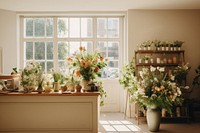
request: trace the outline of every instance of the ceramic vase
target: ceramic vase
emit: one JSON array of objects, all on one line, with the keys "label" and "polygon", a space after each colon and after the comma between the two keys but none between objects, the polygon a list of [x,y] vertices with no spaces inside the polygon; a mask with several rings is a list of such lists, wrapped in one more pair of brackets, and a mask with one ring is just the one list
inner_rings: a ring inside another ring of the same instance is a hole
[{"label": "ceramic vase", "polygon": [[154,132],[158,132],[160,127],[161,115],[161,113],[159,109],[157,108],[152,108],[150,106],[147,110],[147,122],[149,130],[149,131]]}]

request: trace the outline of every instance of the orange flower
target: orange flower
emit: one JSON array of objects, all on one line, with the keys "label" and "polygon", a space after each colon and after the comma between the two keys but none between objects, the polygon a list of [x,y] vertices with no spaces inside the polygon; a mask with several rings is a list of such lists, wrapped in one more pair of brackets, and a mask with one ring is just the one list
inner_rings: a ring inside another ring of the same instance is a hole
[{"label": "orange flower", "polygon": [[71,61],[73,60],[69,57],[67,57],[68,62],[69,61]]},{"label": "orange flower", "polygon": [[86,69],[88,66],[87,62],[86,64],[85,62],[84,68]]},{"label": "orange flower", "polygon": [[99,61],[97,60],[99,59],[95,57],[93,60],[95,62]]},{"label": "orange flower", "polygon": [[85,63],[83,60],[81,60],[80,65],[82,67],[84,67]]},{"label": "orange flower", "polygon": [[170,95],[170,98],[173,99],[173,95]]},{"label": "orange flower", "polygon": [[156,91],[160,91],[160,88],[156,86],[155,89]]},{"label": "orange flower", "polygon": [[161,90],[164,90],[166,88],[163,86],[161,86]]},{"label": "orange flower", "polygon": [[80,45],[79,50],[82,51],[83,49],[82,45],[81,47]]},{"label": "orange flower", "polygon": [[98,66],[97,66],[94,71],[97,72],[98,72],[99,68]]},{"label": "orange flower", "polygon": [[77,70],[76,73],[76,74],[79,78],[81,74],[79,70]]},{"label": "orange flower", "polygon": [[89,66],[91,63],[91,61],[89,59],[87,63]]},{"label": "orange flower", "polygon": [[100,61],[103,61],[104,58],[101,56],[100,57]]}]

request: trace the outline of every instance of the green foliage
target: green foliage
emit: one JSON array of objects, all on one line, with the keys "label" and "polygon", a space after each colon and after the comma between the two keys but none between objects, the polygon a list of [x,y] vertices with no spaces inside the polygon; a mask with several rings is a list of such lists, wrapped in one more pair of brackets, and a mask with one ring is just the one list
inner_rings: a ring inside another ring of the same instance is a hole
[{"label": "green foliage", "polygon": [[105,90],[104,91],[102,81],[96,81],[97,83],[98,88],[99,86],[100,100],[100,106],[103,106],[104,104],[104,100],[107,96],[107,94]]},{"label": "green foliage", "polygon": [[177,83],[181,84],[182,82],[182,81],[186,80],[186,77],[191,67],[190,68],[188,63],[180,66],[177,66],[174,70],[175,79]]},{"label": "green foliage", "polygon": [[125,88],[123,89],[128,89],[129,93],[133,93],[131,92],[136,89],[135,80],[134,82],[135,76],[135,62],[131,61],[131,62],[124,66],[120,72],[121,77],[119,79],[119,83]]},{"label": "green foliage", "polygon": [[200,65],[196,68],[198,69],[195,69],[196,76],[194,77],[193,81],[193,85],[200,85]]}]

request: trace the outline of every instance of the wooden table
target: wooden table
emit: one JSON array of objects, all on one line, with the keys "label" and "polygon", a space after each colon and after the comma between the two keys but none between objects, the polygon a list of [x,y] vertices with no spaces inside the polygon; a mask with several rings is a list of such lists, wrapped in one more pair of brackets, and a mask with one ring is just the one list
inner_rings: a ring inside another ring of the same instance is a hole
[{"label": "wooden table", "polygon": [[21,93],[16,93],[0,94],[0,132],[13,133],[44,133],[98,133],[99,105],[99,93],[91,92],[85,92],[83,93],[73,93],[67,94],[55,93],[45,94],[29,93],[25,94]]}]

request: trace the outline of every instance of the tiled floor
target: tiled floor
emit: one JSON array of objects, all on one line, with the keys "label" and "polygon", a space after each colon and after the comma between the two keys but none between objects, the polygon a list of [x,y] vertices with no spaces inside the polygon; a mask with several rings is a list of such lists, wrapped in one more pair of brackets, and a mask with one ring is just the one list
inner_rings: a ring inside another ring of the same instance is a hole
[{"label": "tiled floor", "polygon": [[[102,113],[100,114],[99,127],[99,133],[150,133],[148,130],[148,128],[145,120],[141,120],[139,125],[137,125],[137,121],[133,118],[128,118],[124,119],[124,114],[122,113]],[[200,133],[200,123],[196,123],[190,122],[192,123],[161,123],[160,127],[160,131],[157,133],[190,133],[188,132],[196,133]]]}]

